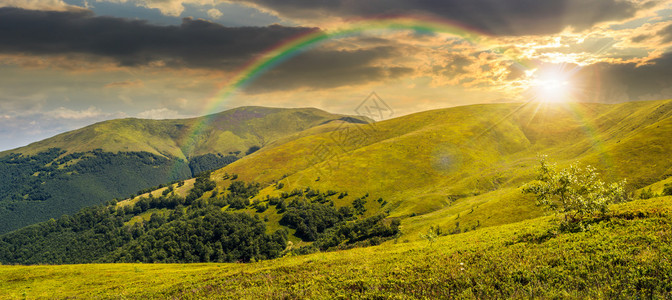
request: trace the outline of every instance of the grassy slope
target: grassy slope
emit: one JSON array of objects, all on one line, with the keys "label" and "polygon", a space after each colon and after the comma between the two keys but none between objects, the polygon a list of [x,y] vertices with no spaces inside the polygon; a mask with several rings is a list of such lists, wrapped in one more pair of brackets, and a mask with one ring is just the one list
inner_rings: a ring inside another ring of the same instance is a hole
[{"label": "grassy slope", "polygon": [[[272,187],[265,189],[259,198],[306,185],[324,190],[350,191],[350,196],[336,201],[338,207],[370,191],[367,205],[370,215],[379,209],[390,210],[392,215],[404,217],[401,236],[396,243],[391,242],[375,247],[281,259],[251,264],[141,265],[105,265],[0,267],[0,290],[6,290],[11,297],[98,296],[111,298],[152,296],[159,297],[283,298],[323,298],[392,295],[436,298],[449,296],[504,297],[587,297],[646,296],[651,291],[670,297],[670,261],[671,197],[642,200],[616,206],[619,217],[597,223],[587,232],[546,235],[553,221],[532,204],[532,199],[522,194],[518,187],[533,176],[537,153],[547,153],[562,166],[577,160],[598,166],[608,179],[627,178],[639,188],[649,184],[659,193],[672,167],[668,154],[672,150],[671,100],[610,105],[584,104],[571,108],[530,106],[520,109],[513,104],[471,106],[425,112],[378,123],[375,129],[362,134],[354,125],[332,122],[272,143],[267,147],[216,172],[212,177],[218,181],[225,172],[239,174],[242,179],[271,183],[286,174],[286,187],[279,191]],[[446,232],[452,231],[458,223],[464,233],[439,238],[432,246],[418,236],[437,224]],[[356,130],[336,145],[333,134],[344,132],[342,125]],[[319,147],[338,149],[337,156],[318,156]],[[376,197],[384,197],[389,203],[381,209]],[[218,187],[222,190],[227,184],[220,180]]]},{"label": "grassy slope", "polygon": [[[672,162],[667,157],[672,151],[672,144],[668,140],[672,133],[672,100],[615,104],[531,105],[505,104],[476,105],[429,111],[376,123],[374,128],[366,125],[332,123],[296,134],[287,142],[275,144],[215,172],[213,178],[217,180],[225,173],[237,173],[242,179],[270,183],[280,180],[285,184],[282,190],[269,187],[261,192],[259,198],[307,186],[321,190],[349,191],[350,196],[335,201],[337,206],[349,204],[354,198],[370,193],[367,205],[370,215],[379,210],[389,210],[394,217],[431,214],[410,219],[421,227],[438,222],[451,231],[459,221],[462,230],[471,228],[475,225],[488,226],[539,216],[542,212],[534,206],[532,199],[523,195],[518,188],[533,177],[536,171],[538,154],[547,154],[562,167],[577,160],[597,167],[608,181],[626,178],[633,188],[640,188],[663,179],[672,173]],[[374,200],[383,197],[389,203],[381,208]],[[416,234],[408,239],[418,239]]]},{"label": "grassy slope", "polygon": [[585,232],[557,232],[553,217],[543,217],[516,223],[485,228],[467,233],[439,237],[432,245],[426,241],[390,243],[379,246],[285,258],[248,264],[107,264],[48,266],[0,266],[0,288],[7,299],[36,298],[198,298],[256,299],[285,298],[315,298],[320,299],[372,297],[421,298],[470,297],[486,298],[501,297],[505,298],[556,297],[570,298],[639,297],[672,297],[672,286],[669,276],[672,272],[671,256],[672,196],[632,202],[613,206],[616,217],[591,224],[591,229]]},{"label": "grassy slope", "polygon": [[[241,152],[237,157],[242,157],[251,146],[265,146],[279,139],[287,140],[289,135],[329,122],[347,117],[312,108],[291,109],[256,107],[241,107],[205,117],[177,120],[157,120],[121,119],[102,122],[63,134],[23,147],[0,153],[0,157],[12,152],[30,155],[52,148],[60,148],[70,153],[100,149],[104,152],[133,152],[144,151],[169,157],[170,161],[146,167],[132,156],[116,160],[113,165],[104,160],[96,160],[98,168],[90,172],[71,176],[63,175],[57,179],[46,177],[44,186],[37,186],[28,175],[5,183],[14,185],[25,199],[29,199],[29,191],[34,189],[50,196],[44,201],[13,201],[9,193],[0,193],[0,232],[7,232],[29,224],[73,213],[85,206],[98,204],[116,197],[124,197],[139,190],[188,177],[196,170],[188,167],[189,161],[183,163],[177,159],[191,159],[208,153],[226,156],[231,152]],[[193,135],[193,127],[204,122],[205,126],[198,130],[199,135]],[[7,176],[14,175],[9,171],[1,174]],[[0,170],[11,170],[2,165]],[[22,166],[10,166],[17,169]]]},{"label": "grassy slope", "polygon": [[[234,151],[245,151],[251,146],[263,146],[282,137],[334,120],[344,117],[344,115],[331,114],[314,108],[289,109],[258,107],[242,107],[211,115],[197,118],[170,120],[120,119],[101,122],[76,130],[65,133],[19,148],[0,153],[2,155],[9,153],[35,154],[50,148],[57,147],[72,152],[85,152],[99,148],[106,152],[129,151],[146,151],[151,153],[182,158],[188,158],[209,153],[221,153],[225,155]],[[207,125],[196,138],[192,134],[196,125],[205,121]]]},{"label": "grassy slope", "polygon": [[[392,217],[408,218],[402,240],[419,240],[418,233],[426,231],[429,226],[439,225],[444,232],[462,231],[514,222],[543,215],[530,196],[523,195],[519,186],[533,178],[536,171],[538,153],[547,154],[562,167],[576,161],[597,166],[607,180],[627,179],[631,186],[638,189],[672,175],[672,162],[666,156],[672,149],[667,137],[672,136],[672,100],[623,103],[614,105],[597,104],[553,105],[542,106],[510,104],[476,105],[429,111],[368,125],[332,122],[281,138],[261,150],[213,173],[221,191],[229,184],[221,179],[224,173],[236,173],[244,180],[253,180],[268,184],[280,180],[285,186],[279,190],[272,186],[261,191],[258,199],[309,186],[321,190],[349,191],[349,195],[342,199],[332,198],[337,206],[348,205],[355,198],[370,194],[367,200],[368,216],[382,210],[389,211]],[[375,200],[381,197],[388,202],[383,207]],[[279,228],[272,217],[268,228]],[[662,183],[652,186],[660,192]],[[271,211],[263,215],[274,216]]]}]

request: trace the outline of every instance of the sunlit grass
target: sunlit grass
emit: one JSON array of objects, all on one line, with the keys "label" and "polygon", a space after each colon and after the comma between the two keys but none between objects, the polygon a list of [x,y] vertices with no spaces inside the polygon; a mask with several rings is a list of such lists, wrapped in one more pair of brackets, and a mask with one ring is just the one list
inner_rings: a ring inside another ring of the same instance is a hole
[{"label": "sunlit grass", "polygon": [[371,297],[429,298],[458,297],[493,298],[565,297],[578,298],[671,296],[672,287],[665,277],[672,269],[669,259],[671,254],[672,197],[661,197],[613,206],[616,216],[612,220],[597,222],[586,232],[560,232],[547,236],[555,227],[556,217],[550,216],[511,224],[479,229],[471,232],[439,237],[433,244],[426,241],[388,243],[380,246],[284,258],[247,264],[102,264],[47,266],[0,266],[0,288],[7,299],[40,298],[181,298],[185,299],[202,298],[250,299],[311,298],[321,299]]}]

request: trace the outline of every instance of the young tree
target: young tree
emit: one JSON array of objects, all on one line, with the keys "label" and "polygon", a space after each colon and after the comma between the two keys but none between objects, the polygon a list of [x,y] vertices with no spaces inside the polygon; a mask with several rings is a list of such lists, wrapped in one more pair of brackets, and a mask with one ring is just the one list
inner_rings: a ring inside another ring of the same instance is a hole
[{"label": "young tree", "polygon": [[539,174],[537,180],[527,184],[523,188],[523,192],[535,194],[537,199],[537,205],[544,206],[556,212],[565,213],[565,221],[580,219],[586,215],[598,212],[603,214],[607,212],[610,204],[626,201],[628,197],[625,187],[626,180],[608,184],[600,180],[595,168],[588,166],[582,168],[575,163],[564,169],[557,171],[555,164],[549,164],[546,160],[546,156],[541,156]]}]

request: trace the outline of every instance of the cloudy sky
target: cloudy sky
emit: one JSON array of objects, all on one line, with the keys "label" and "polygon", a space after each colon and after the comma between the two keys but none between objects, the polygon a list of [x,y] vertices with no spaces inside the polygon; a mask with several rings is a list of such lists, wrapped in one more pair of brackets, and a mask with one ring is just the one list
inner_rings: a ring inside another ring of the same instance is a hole
[{"label": "cloudy sky", "polygon": [[[189,117],[246,105],[285,107],[315,107],[334,112],[351,114],[370,93],[375,91],[398,116],[423,110],[478,103],[538,101],[566,101],[615,102],[672,98],[672,1],[619,0],[367,0],[0,0],[0,150],[10,149],[106,119],[132,117],[159,119]],[[264,57],[270,48],[311,32],[334,33],[375,19],[416,20],[455,30],[440,31],[378,27],[332,38],[306,48],[265,72],[225,99],[218,94],[250,62]]]}]

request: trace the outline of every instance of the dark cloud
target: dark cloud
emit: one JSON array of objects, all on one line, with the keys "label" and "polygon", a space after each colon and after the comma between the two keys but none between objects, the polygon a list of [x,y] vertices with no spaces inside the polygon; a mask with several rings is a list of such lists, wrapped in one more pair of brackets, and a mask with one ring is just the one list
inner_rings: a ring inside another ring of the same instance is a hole
[{"label": "dark cloud", "polygon": [[672,41],[672,25],[668,25],[668,26],[664,28],[658,32],[658,35],[663,36],[663,40],[664,42],[668,42]]},{"label": "dark cloud", "polygon": [[237,1],[253,3],[274,10],[287,17],[296,18],[318,19],[325,16],[360,17],[404,14],[422,14],[458,22],[476,29],[497,35],[519,35],[556,33],[569,26],[579,29],[586,29],[599,22],[624,19],[633,16],[636,11],[650,6],[650,2],[638,4],[631,1],[617,0],[493,0],[369,0],[363,1],[337,0],[239,0]]},{"label": "dark cloud", "polygon": [[525,74],[525,69],[517,65],[513,64],[508,67],[509,72],[505,80],[512,81],[524,78]]},{"label": "dark cloud", "polygon": [[642,35],[638,35],[634,37],[631,38],[631,41],[635,43],[639,43],[644,41],[652,37],[651,35],[643,34]]},{"label": "dark cloud", "polygon": [[184,19],[180,26],[156,26],[143,21],[111,17],[94,16],[92,12],[86,10],[61,12],[28,10],[0,7],[0,53],[39,55],[66,54],[79,54],[108,57],[125,66],[136,66],[149,64],[156,61],[162,61],[169,66],[220,69],[237,67],[275,44],[294,36],[318,29],[301,27],[289,27],[274,25],[263,27],[228,27],[202,20]]},{"label": "dark cloud", "polygon": [[576,70],[572,80],[577,87],[577,95],[580,100],[592,102],[619,102],[637,100],[656,100],[672,98],[672,53],[667,53],[657,59],[653,60],[649,64],[638,66],[634,63],[622,64],[599,63],[581,68],[576,66],[565,66],[566,70]]},{"label": "dark cloud", "polygon": [[447,64],[443,66],[441,74],[451,79],[457,76],[468,73],[467,67],[474,63],[473,58],[466,56],[457,54],[459,55],[451,55]]},{"label": "dark cloud", "polygon": [[394,47],[382,46],[368,49],[350,50],[338,50],[316,49],[296,56],[265,73],[245,89],[247,93],[258,93],[273,90],[289,90],[299,88],[309,88],[313,89],[328,88],[350,85],[359,85],[377,81],[398,78],[409,74],[415,70],[409,68],[395,66],[385,67],[381,61],[401,55]]}]

